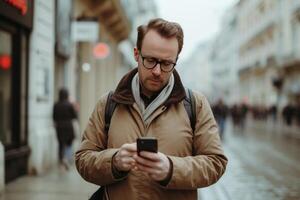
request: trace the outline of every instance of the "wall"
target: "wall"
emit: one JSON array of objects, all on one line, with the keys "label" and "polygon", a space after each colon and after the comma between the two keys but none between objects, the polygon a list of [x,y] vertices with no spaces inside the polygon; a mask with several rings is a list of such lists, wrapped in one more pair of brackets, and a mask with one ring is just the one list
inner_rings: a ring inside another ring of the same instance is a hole
[{"label": "wall", "polygon": [[57,153],[57,145],[52,120],[52,112],[54,92],[53,86],[54,62],[54,28],[55,23],[54,19],[55,9],[55,4],[54,0],[46,1],[40,0],[36,0],[34,7],[34,28],[30,38],[29,72],[29,97],[28,101],[29,105],[28,112],[28,139],[31,150],[31,155],[29,161],[29,172],[35,174],[41,174],[55,162]]}]

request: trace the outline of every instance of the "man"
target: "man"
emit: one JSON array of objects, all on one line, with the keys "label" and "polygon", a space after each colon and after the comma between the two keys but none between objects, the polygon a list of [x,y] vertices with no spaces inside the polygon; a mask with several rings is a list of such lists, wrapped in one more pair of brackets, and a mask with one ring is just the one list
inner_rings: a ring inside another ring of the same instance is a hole
[{"label": "man", "polygon": [[[107,96],[102,97],[99,101],[84,132],[80,148],[76,154],[76,166],[83,179],[104,187],[104,199],[129,199],[133,200],[140,199],[149,199],[153,200],[160,199],[197,199],[197,188],[209,186],[217,181],[225,171],[227,160],[223,153],[216,123],[208,103],[204,96],[198,93],[194,93],[196,104],[196,120],[195,131],[193,132],[187,113],[183,104],[183,100],[186,96],[185,91],[178,74],[174,68],[183,45],[183,32],[180,26],[176,23],[169,22],[162,19],[153,19],[145,26],[138,27],[137,46],[134,50],[134,57],[138,64],[136,68],[124,76],[117,87],[112,98],[118,104],[111,119],[110,127],[108,133],[104,133],[104,115]],[[158,139],[158,153],[144,152],[137,154],[136,139],[143,136],[151,136]]]}]

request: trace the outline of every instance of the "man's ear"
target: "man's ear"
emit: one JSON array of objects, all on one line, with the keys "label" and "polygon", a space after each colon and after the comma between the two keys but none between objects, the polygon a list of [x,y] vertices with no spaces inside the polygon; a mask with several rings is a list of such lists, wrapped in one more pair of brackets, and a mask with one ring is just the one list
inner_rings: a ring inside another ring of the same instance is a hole
[{"label": "man's ear", "polygon": [[134,57],[136,61],[137,63],[138,61],[139,55],[139,51],[136,46],[134,49]]}]

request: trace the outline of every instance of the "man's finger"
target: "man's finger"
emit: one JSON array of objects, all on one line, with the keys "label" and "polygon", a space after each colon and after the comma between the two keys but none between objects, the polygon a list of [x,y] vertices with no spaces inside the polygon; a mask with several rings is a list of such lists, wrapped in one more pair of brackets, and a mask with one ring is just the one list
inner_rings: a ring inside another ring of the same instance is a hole
[{"label": "man's finger", "polygon": [[152,161],[155,162],[159,162],[161,160],[158,154],[158,153],[149,152],[145,151],[141,151],[143,152],[140,152],[140,156],[147,159]]},{"label": "man's finger", "polygon": [[122,147],[120,147],[128,151],[132,152],[136,152],[137,150],[137,148],[136,143],[129,143],[131,144],[125,143],[127,144],[122,145]]},{"label": "man's finger", "polygon": [[159,169],[159,162],[154,161],[137,155],[133,155],[135,156],[133,157],[136,162],[137,163],[141,165],[156,169]]},{"label": "man's finger", "polygon": [[119,160],[123,163],[126,163],[133,164],[137,162],[131,157],[124,157]]}]

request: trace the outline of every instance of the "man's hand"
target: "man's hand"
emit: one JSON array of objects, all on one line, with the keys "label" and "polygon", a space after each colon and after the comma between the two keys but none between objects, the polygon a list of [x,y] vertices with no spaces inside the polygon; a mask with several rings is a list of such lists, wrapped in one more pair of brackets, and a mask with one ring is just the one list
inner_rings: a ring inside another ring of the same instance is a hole
[{"label": "man's hand", "polygon": [[136,143],[132,143],[130,144],[123,144],[120,148],[119,150],[113,158],[113,163],[117,170],[122,171],[130,171],[135,165],[135,160],[133,159],[133,155],[135,155],[137,150],[136,145]]},{"label": "man's hand", "polygon": [[157,153],[142,151],[141,153],[140,151],[140,156],[136,154],[135,154],[133,158],[135,159],[136,163],[136,168],[139,170],[146,172],[153,180],[158,181],[162,181],[166,179],[169,173],[170,167],[170,162],[166,155],[163,155],[165,154],[159,152]]}]

